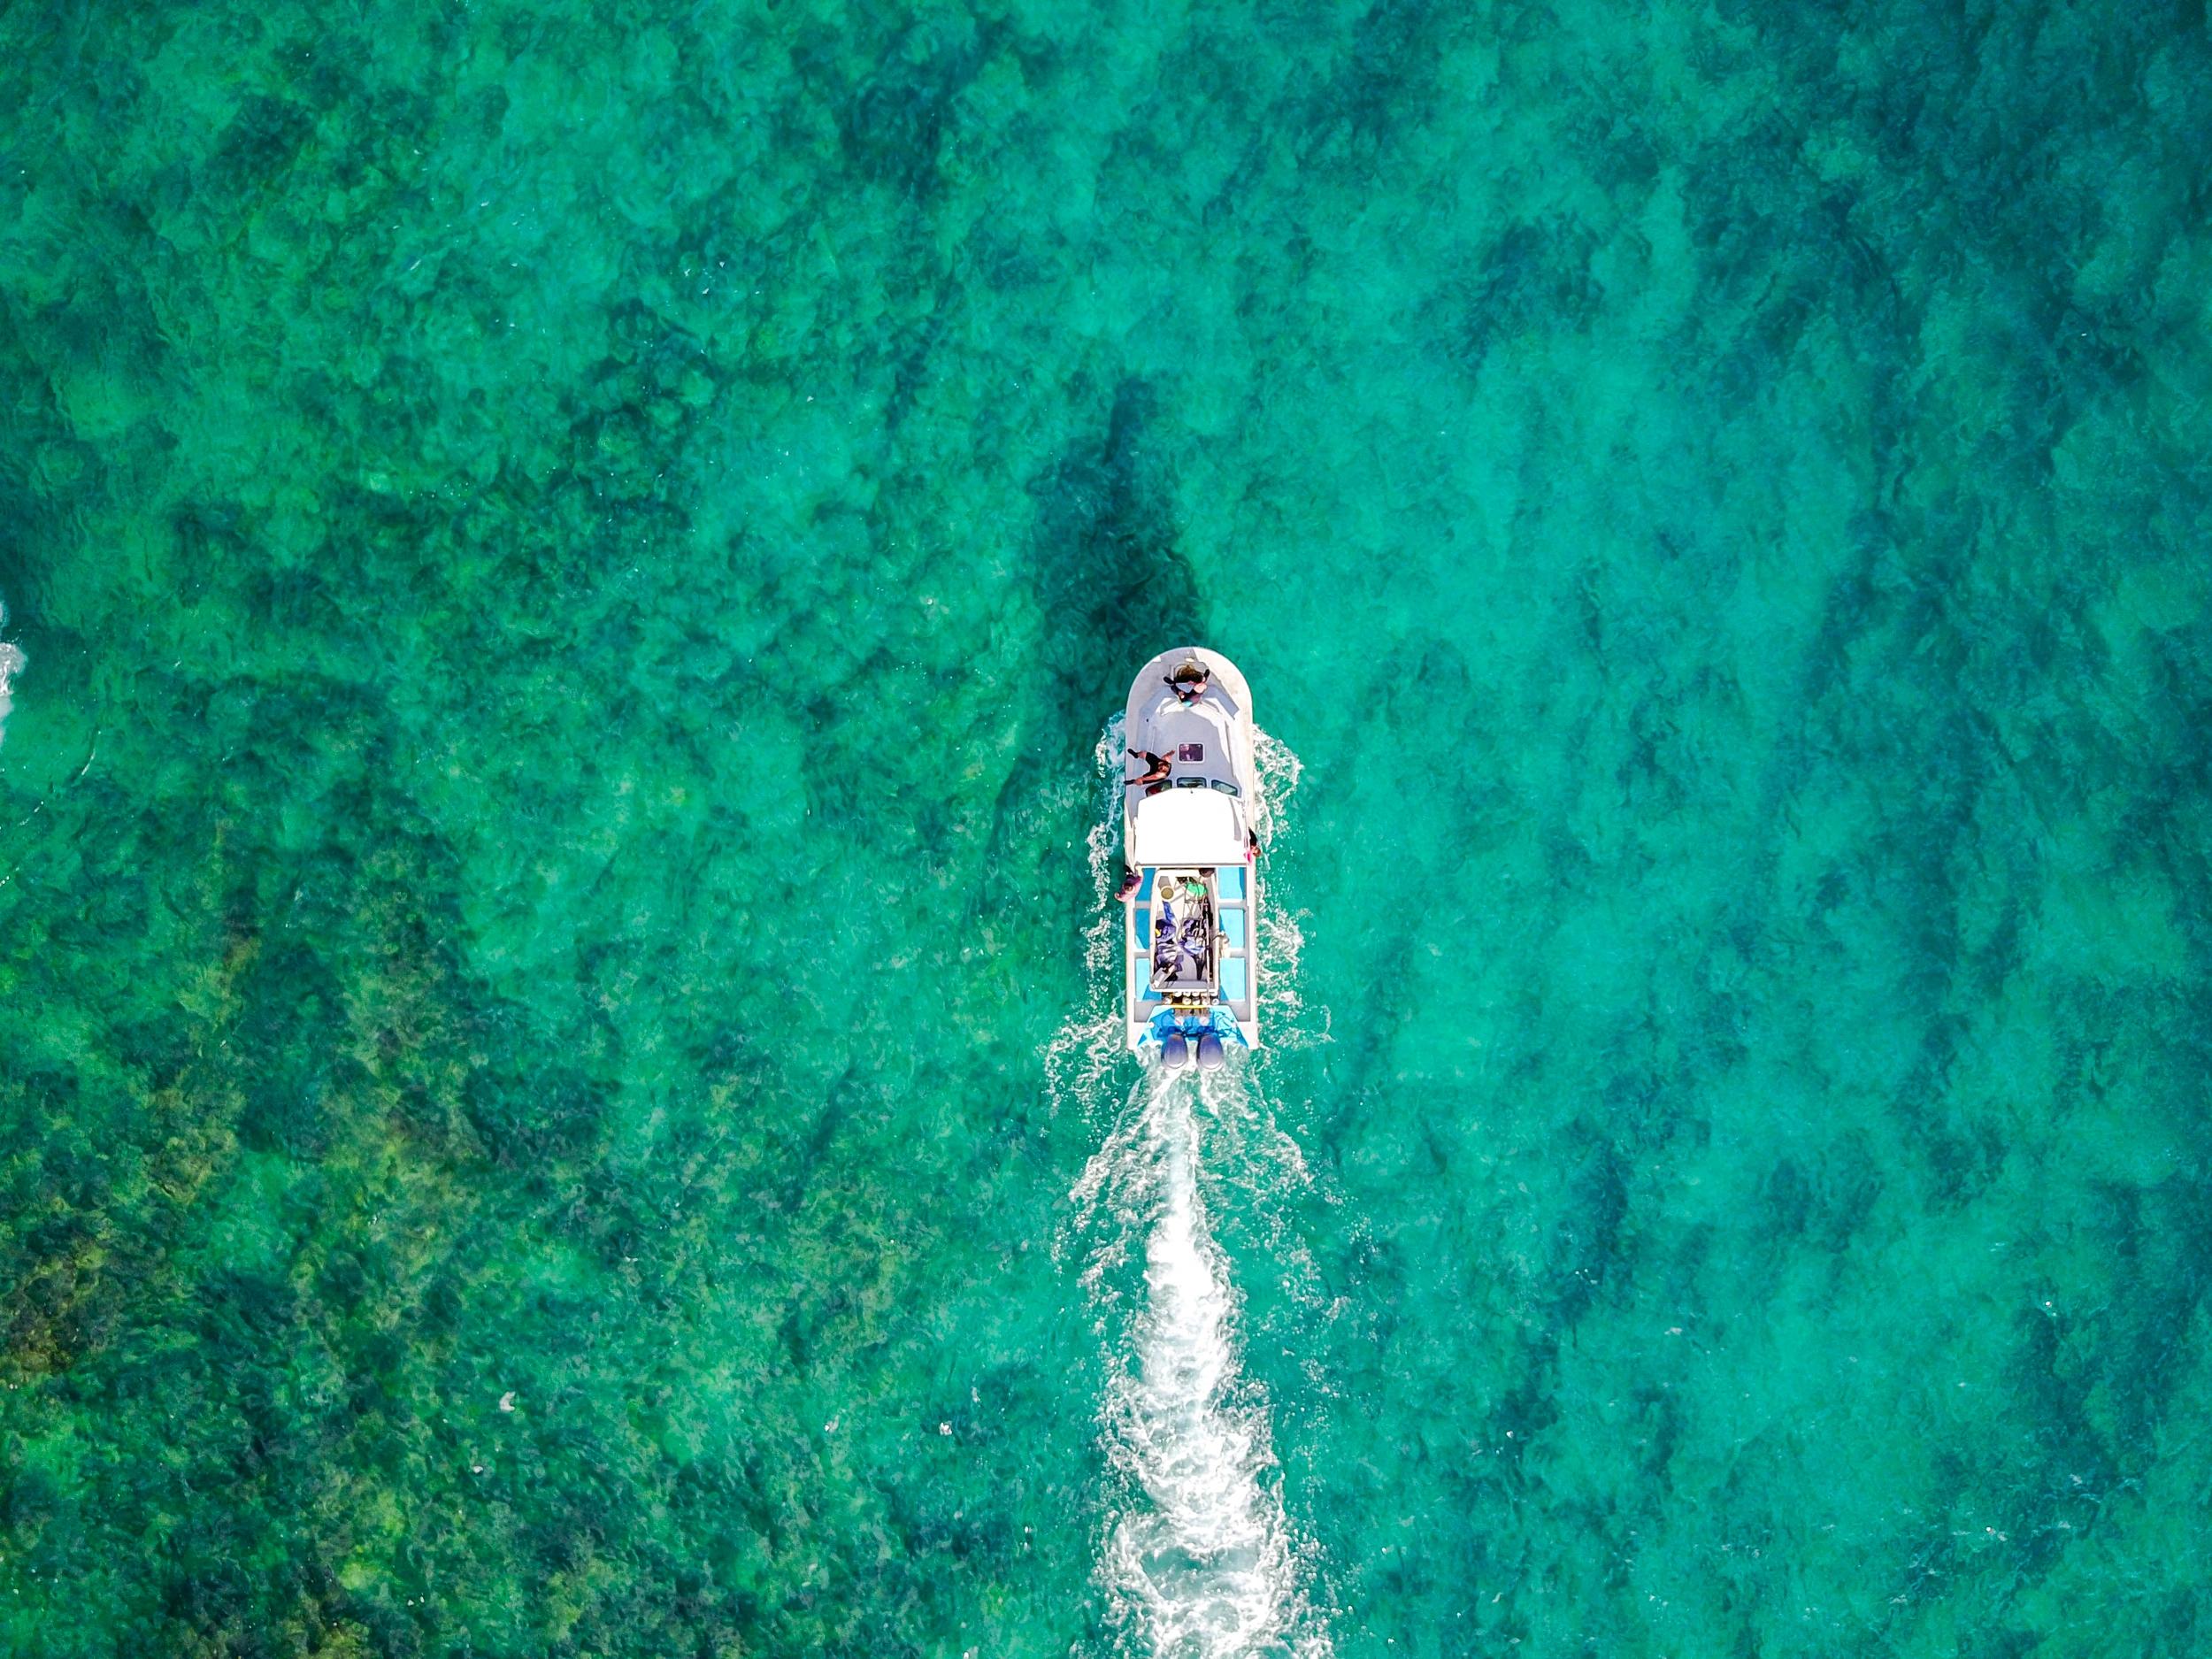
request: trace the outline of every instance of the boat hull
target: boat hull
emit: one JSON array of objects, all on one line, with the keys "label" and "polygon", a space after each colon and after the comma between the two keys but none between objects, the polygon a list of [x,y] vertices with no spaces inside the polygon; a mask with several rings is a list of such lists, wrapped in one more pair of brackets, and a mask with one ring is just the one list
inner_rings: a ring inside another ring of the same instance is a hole
[{"label": "boat hull", "polygon": [[[1145,664],[1132,687],[1124,720],[1127,747],[1143,756],[1160,756],[1170,764],[1167,780],[1124,787],[1124,858],[1139,884],[1123,903],[1123,979],[1129,1047],[1148,1059],[1208,1065],[1259,1041],[1261,884],[1256,830],[1261,803],[1250,694],[1243,675],[1225,657],[1203,648],[1183,647],[1162,653]],[[1166,684],[1177,667],[1194,657],[1209,670],[1209,691],[1198,705],[1179,703]],[[1148,763],[1141,758],[1128,771],[1141,775]]]}]

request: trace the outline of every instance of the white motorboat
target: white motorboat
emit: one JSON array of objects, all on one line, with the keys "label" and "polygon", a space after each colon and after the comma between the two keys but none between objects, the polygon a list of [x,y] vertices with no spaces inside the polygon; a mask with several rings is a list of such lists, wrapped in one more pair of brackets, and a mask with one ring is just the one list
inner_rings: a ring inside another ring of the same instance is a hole
[{"label": "white motorboat", "polygon": [[1259,887],[1256,822],[1260,803],[1251,700],[1244,676],[1223,655],[1202,648],[1179,648],[1158,655],[1141,670],[1129,695],[1125,726],[1129,780],[1124,790],[1124,856],[1131,883],[1123,896],[1128,1042],[1139,1055],[1170,1066],[1221,1064],[1229,1050],[1257,1044]]}]

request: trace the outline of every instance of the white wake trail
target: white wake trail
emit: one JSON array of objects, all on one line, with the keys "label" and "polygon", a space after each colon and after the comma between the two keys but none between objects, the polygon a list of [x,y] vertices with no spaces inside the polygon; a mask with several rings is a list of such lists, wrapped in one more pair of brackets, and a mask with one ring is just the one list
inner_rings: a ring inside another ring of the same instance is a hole
[{"label": "white wake trail", "polygon": [[1149,1201],[1152,1220],[1145,1248],[1146,1305],[1134,1323],[1135,1356],[1116,1378],[1104,1410],[1110,1454],[1128,1485],[1128,1500],[1112,1523],[1102,1572],[1117,1600],[1118,1622],[1162,1659],[1221,1659],[1263,1653],[1326,1654],[1325,1638],[1299,1629],[1310,1622],[1297,1558],[1276,1483],[1265,1402],[1240,1372],[1234,1298],[1221,1251],[1211,1235],[1199,1179],[1201,1101],[1223,1087],[1215,1079],[1156,1073],[1143,1081],[1138,1133],[1122,1146],[1141,1161],[1129,1174]]},{"label": "white wake trail", "polygon": [[[6,718],[12,709],[12,683],[14,676],[23,666],[26,659],[20,649],[4,640],[0,640],[0,739],[4,739]],[[0,628],[4,628],[7,618],[5,603],[0,603]]]}]

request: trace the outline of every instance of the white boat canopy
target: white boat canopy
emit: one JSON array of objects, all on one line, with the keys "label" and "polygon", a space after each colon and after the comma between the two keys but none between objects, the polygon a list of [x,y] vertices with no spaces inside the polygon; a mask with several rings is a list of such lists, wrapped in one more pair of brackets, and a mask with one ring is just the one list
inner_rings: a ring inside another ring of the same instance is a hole
[{"label": "white boat canopy", "polygon": [[1214,865],[1243,864],[1248,849],[1246,830],[1238,798],[1211,787],[1179,787],[1163,790],[1139,802],[1134,815],[1133,862],[1146,865]]}]

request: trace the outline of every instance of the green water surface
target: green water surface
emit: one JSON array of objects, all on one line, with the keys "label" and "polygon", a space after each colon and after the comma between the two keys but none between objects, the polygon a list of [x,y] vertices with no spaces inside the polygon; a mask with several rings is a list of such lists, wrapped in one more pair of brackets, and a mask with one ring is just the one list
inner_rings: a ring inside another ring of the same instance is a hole
[{"label": "green water surface", "polygon": [[1069,1194],[1105,1125],[1048,1088],[1043,1047],[1087,997],[1094,744],[1139,663],[1187,638],[1226,650],[1306,772],[1270,889],[1300,919],[1308,1044],[1271,1056],[1265,1089],[1312,1179],[1220,1179],[1211,1206],[1317,1614],[1341,1656],[2200,1655],[2212,1649],[2212,56],[2201,3],[1188,4],[114,4],[0,9],[0,634],[22,651],[0,756],[0,1654],[31,1655],[1058,1655],[1136,1646],[1096,1574],[1110,1495],[1098,1414],[1122,1329],[1076,1281]]}]

